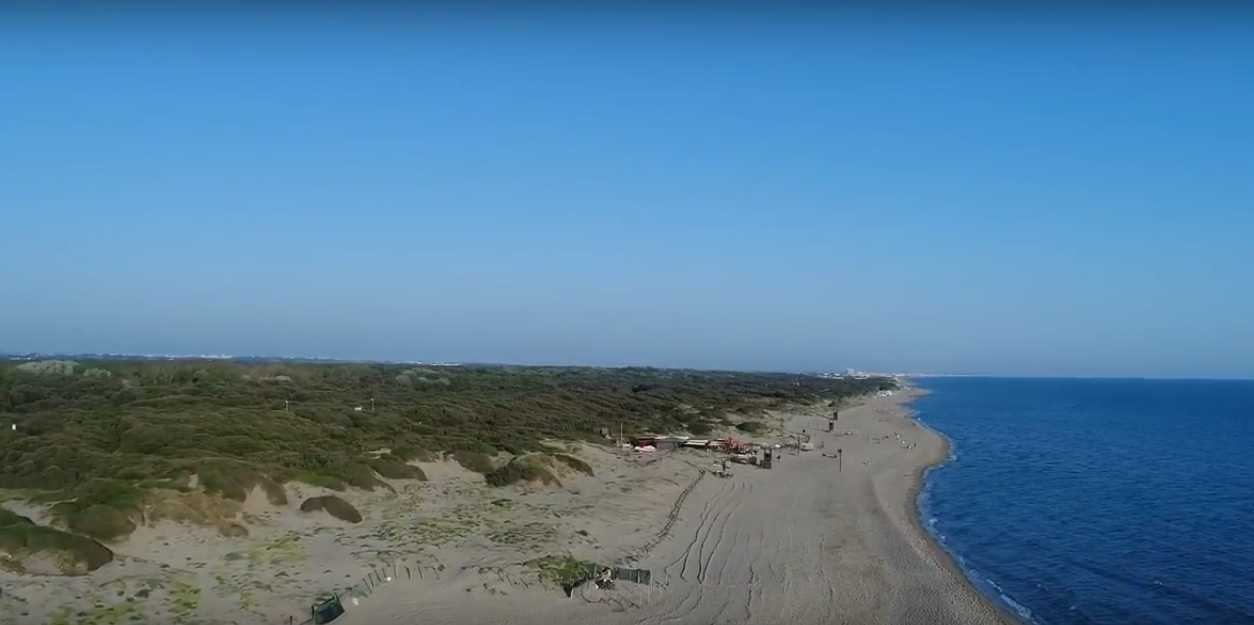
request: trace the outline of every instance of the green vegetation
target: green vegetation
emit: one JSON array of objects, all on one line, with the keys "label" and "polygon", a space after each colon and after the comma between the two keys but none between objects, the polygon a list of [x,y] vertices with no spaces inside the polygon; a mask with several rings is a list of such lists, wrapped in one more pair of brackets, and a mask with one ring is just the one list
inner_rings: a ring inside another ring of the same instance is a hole
[{"label": "green vegetation", "polygon": [[698,422],[689,424],[687,428],[690,433],[695,436],[705,436],[710,434],[713,429],[710,424],[702,422]]},{"label": "green vegetation", "polygon": [[73,531],[101,540],[110,540],[130,534],[137,527],[136,520],[143,517],[143,493],[139,488],[125,481],[110,479],[98,478],[89,480],[65,493],[71,499],[57,503],[51,509],[53,515]]},{"label": "green vegetation", "polygon": [[283,505],[287,503],[286,493],[282,486],[278,484],[249,464],[227,459],[209,459],[196,464],[195,469],[201,484],[207,492],[220,494],[227,498],[243,502],[255,486],[262,486],[270,503],[276,505]]},{"label": "green vegetation", "polygon": [[[31,520],[5,509],[0,510],[0,566],[17,573],[68,574],[85,574],[111,561],[114,556],[110,550],[94,540],[48,527],[36,525]],[[28,561],[32,556],[38,561],[34,570],[27,570]],[[50,570],[42,568],[48,566],[55,567]]]},{"label": "green vegetation", "polygon": [[461,450],[457,450],[451,454],[452,458],[465,468],[476,473],[487,474],[491,473],[495,470],[495,466],[490,457],[485,453]]},{"label": "green vegetation", "polygon": [[525,562],[527,566],[537,569],[542,582],[556,584],[567,590],[595,576],[598,565],[594,562],[579,560],[569,556],[546,556]]},{"label": "green vegetation", "polygon": [[736,428],[741,431],[752,434],[760,433],[766,429],[766,425],[762,422],[746,421],[736,425]]},{"label": "green vegetation", "polygon": [[[514,458],[501,467],[485,475],[485,479],[489,485],[500,487],[523,481],[530,483],[538,482],[545,485],[562,485],[550,468],[553,461],[552,457],[545,454],[529,454]],[[577,462],[583,463],[573,458]]]},{"label": "green vegetation", "polygon": [[388,479],[408,479],[427,480],[426,476],[421,468],[407,464],[398,457],[392,454],[385,454],[379,458],[371,460],[368,465],[378,474]]},{"label": "green vegetation", "polygon": [[391,450],[391,455],[403,462],[409,462],[413,461],[424,462],[433,462],[439,460],[439,455],[427,450],[411,446],[401,446]]},{"label": "green vegetation", "polygon": [[567,465],[572,469],[590,476],[594,475],[592,467],[582,460],[574,456],[560,453],[554,453],[553,458]]},{"label": "green vegetation", "polygon": [[[574,440],[603,444],[599,429],[621,425],[625,434],[681,431],[695,422],[745,421],[787,404],[832,401],[885,388],[888,379],[826,379],[802,375],[623,368],[477,366],[410,366],[379,364],[208,361],[86,360],[79,362],[0,362],[0,488],[52,490],[49,501],[60,501],[56,515],[72,529],[103,538],[125,535],[139,518],[144,491],[155,487],[187,489],[194,474],[203,488],[238,501],[260,486],[273,501],[283,501],[282,483],[297,480],[338,490],[384,486],[378,476],[420,475],[401,466],[412,460],[430,460],[443,451],[471,470],[487,475],[497,470],[491,458],[500,452],[516,456],[544,450],[543,441]],[[370,453],[378,449],[394,450],[378,458]]]},{"label": "green vegetation", "polygon": [[349,503],[336,496],[323,496],[309,498],[300,505],[301,512],[312,512],[322,510],[341,520],[352,523],[359,523],[363,518],[359,511]]}]

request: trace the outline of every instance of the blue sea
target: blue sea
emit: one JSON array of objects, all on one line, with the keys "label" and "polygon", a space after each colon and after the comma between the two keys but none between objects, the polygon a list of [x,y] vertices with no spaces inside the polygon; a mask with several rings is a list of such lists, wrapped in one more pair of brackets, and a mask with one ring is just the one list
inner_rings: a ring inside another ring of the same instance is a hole
[{"label": "blue sea", "polygon": [[950,462],[928,472],[919,500],[921,518],[977,587],[1025,622],[1043,625],[1086,624],[1254,624],[1254,381],[1195,381],[958,378],[924,378],[913,383],[932,392],[913,403],[919,419],[951,440]]}]

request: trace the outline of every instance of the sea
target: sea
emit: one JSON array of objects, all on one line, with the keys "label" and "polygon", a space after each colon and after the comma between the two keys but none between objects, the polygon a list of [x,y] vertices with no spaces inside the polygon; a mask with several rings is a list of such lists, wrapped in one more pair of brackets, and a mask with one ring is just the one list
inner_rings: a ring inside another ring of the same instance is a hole
[{"label": "sea", "polygon": [[1254,381],[1100,379],[917,378],[910,383],[931,392],[912,403],[918,419],[950,440],[949,461],[928,471],[917,502],[923,523],[978,589],[1023,622],[1037,625],[1126,624],[1254,625]]}]

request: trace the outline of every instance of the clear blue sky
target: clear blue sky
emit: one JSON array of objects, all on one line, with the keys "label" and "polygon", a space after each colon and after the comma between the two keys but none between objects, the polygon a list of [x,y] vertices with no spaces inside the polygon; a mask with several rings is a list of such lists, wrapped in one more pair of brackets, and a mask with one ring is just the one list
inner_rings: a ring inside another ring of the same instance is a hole
[{"label": "clear blue sky", "polygon": [[1216,8],[1195,11],[958,13],[731,9],[571,11],[547,8],[410,11],[386,4],[372,9],[213,11],[0,11],[0,351],[216,353],[509,362],[617,364],[799,370],[834,367],[1040,375],[1254,376],[1254,15]]}]

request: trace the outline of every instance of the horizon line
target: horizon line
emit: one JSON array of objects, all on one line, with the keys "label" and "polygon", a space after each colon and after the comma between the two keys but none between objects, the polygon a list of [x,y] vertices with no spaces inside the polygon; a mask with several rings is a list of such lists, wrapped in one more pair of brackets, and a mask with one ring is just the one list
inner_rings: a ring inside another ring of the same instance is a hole
[{"label": "horizon line", "polygon": [[[636,363],[626,364],[550,363],[530,361],[476,361],[358,358],[299,355],[137,353],[119,352],[43,352],[39,351],[13,352],[0,350],[0,360],[32,360],[37,358],[74,357],[92,357],[103,360],[216,360],[237,362],[251,360],[292,361],[332,364],[408,364],[438,366],[503,366],[589,368],[639,368],[725,372],[762,373],[782,373],[802,375],[822,375],[838,373],[837,367],[826,370],[813,369],[799,370],[680,366]],[[1127,374],[1117,375],[1030,374],[999,373],[952,373],[893,371],[865,371],[857,369],[842,368],[841,376],[848,372],[859,375],[905,378],[978,378],[1108,380],[1218,381],[1254,381],[1254,376],[1164,376]]]}]

